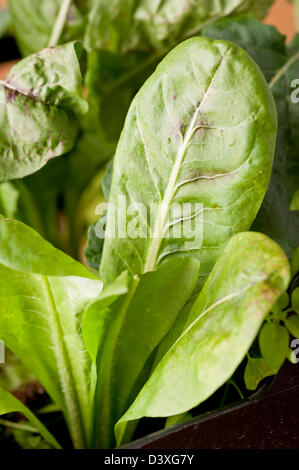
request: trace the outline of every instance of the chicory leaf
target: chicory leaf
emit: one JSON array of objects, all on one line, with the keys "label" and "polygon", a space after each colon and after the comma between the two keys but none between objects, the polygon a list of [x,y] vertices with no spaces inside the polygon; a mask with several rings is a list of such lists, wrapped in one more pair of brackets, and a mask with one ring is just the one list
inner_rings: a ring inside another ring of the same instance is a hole
[{"label": "chicory leaf", "polygon": [[54,437],[46,428],[34,414],[20,401],[4,389],[0,387],[0,415],[6,414],[14,412],[18,412],[25,416],[33,425],[38,431],[45,440],[47,442],[53,446],[54,448],[61,449],[60,445]]},{"label": "chicory leaf", "polygon": [[18,206],[19,192],[12,183],[8,182],[3,182],[5,183],[0,183],[0,214],[6,217],[14,217],[17,211]]},{"label": "chicory leaf", "polygon": [[124,427],[128,421],[139,419],[144,416],[153,417],[165,417],[182,413],[191,409],[206,399],[224,383],[228,380],[241,362],[258,332],[265,317],[277,299],[288,286],[290,276],[288,261],[279,246],[264,235],[251,232],[234,235],[229,242],[216,263],[205,285],[190,312],[189,325],[158,365],[132,405],[116,426],[117,439],[120,444]]},{"label": "chicory leaf", "polygon": [[[107,310],[107,299],[110,305],[110,299],[105,298],[97,303],[98,313],[98,320],[91,322],[90,329],[96,325],[100,325],[99,335],[105,338],[98,353],[98,375],[95,399],[93,435],[93,446],[104,448],[114,446],[113,428],[115,424],[135,398],[138,392],[149,376],[154,357],[153,353],[160,342],[170,329],[179,313],[190,296],[198,279],[199,267],[198,261],[191,258],[174,258],[163,265],[155,272],[148,273],[140,278],[135,277],[126,296],[118,298],[110,307],[110,314]],[[108,329],[106,318],[111,322]],[[102,328],[102,317],[106,326]],[[87,319],[84,316],[85,329]],[[115,288],[112,283],[113,295]]]},{"label": "chicory leaf", "polygon": [[36,171],[46,164],[48,160],[63,154],[71,149],[77,134],[78,118],[86,113],[88,106],[82,95],[82,81],[79,61],[82,51],[80,43],[70,43],[51,49],[46,49],[27,58],[16,64],[9,73],[6,80],[0,82],[0,120],[1,124],[0,137],[0,148],[1,152],[0,167],[0,181],[22,177]]},{"label": "chicory leaf", "polygon": [[0,280],[0,305],[1,309],[0,322],[0,336],[10,350],[15,353],[40,381],[51,397],[64,413],[75,447],[84,447],[89,432],[90,408],[89,395],[90,359],[80,334],[81,316],[87,305],[99,295],[103,284],[98,280],[81,265],[53,247],[35,232],[21,223],[13,220],[0,218]]},{"label": "chicory leaf", "polygon": [[[201,260],[201,283],[205,280],[225,243],[234,233],[249,229],[259,209],[269,183],[276,135],[276,115],[275,104],[264,78],[256,65],[242,49],[226,41],[214,41],[207,38],[193,38],[179,45],[162,61],[154,73],[137,94],[131,105],[115,156],[112,183],[107,214],[107,228],[100,271],[102,281],[109,283],[125,269],[133,275],[153,270],[173,255],[189,255]],[[125,222],[126,236],[115,237],[115,230],[119,229],[115,215],[123,198],[135,214],[135,218],[127,212]],[[133,235],[129,234],[133,223]]]}]

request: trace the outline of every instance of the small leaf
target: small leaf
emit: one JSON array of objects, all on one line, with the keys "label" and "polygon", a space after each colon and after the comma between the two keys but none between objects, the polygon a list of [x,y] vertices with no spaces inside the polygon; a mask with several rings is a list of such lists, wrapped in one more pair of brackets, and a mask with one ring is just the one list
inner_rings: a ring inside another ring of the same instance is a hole
[{"label": "small leaf", "polygon": [[244,375],[244,379],[247,390],[255,390],[259,384],[261,380],[269,376],[275,375],[276,371],[268,364],[264,358],[253,358],[249,357],[245,370]]},{"label": "small leaf", "polygon": [[294,315],[290,317],[285,321],[285,326],[287,327],[289,331],[295,338],[299,338],[299,316],[296,316]]},{"label": "small leaf", "polygon": [[0,214],[10,218],[15,216],[18,208],[19,192],[13,184],[9,182],[0,183]]},{"label": "small leaf", "polygon": [[[100,301],[98,305],[98,316],[104,315],[104,323],[106,318],[110,317],[110,328],[104,328],[104,341],[98,357],[97,380],[94,415],[93,446],[97,447],[106,448],[114,445],[113,427],[134,399],[150,374],[156,348],[174,323],[179,313],[190,296],[198,279],[199,267],[198,261],[187,257],[176,257],[165,263],[154,272],[150,272],[132,281],[127,295],[116,300],[111,306],[110,315],[107,311],[104,298],[104,308],[100,309]],[[97,323],[103,332],[100,318]],[[97,318],[95,309],[94,318]]]},{"label": "small leaf", "polygon": [[285,327],[271,322],[264,325],[259,335],[259,344],[261,352],[264,358],[272,369],[277,373],[286,358],[289,345],[289,333]]},{"label": "small leaf", "polygon": [[299,287],[297,287],[292,293],[292,307],[295,312],[299,314]]},{"label": "small leaf", "polygon": [[99,226],[105,228],[107,217],[105,212],[104,215],[96,222],[89,227],[88,232],[88,240],[87,245],[84,252],[88,265],[93,268],[98,270],[101,262],[104,243],[104,231],[102,237],[98,236],[97,230]]},{"label": "small leaf", "polygon": [[50,444],[55,448],[61,449],[60,445],[53,436],[47,429],[31,411],[20,401],[4,389],[0,387],[0,415],[6,414],[14,412],[18,412],[24,415],[33,425],[40,433],[43,438]]}]

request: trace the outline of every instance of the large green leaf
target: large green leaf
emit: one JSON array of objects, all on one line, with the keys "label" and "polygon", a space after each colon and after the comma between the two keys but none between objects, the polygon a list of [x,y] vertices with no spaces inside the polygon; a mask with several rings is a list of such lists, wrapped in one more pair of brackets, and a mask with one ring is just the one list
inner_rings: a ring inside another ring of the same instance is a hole
[{"label": "large green leaf", "polygon": [[80,335],[81,315],[89,303],[97,297],[103,284],[93,277],[83,266],[56,249],[31,229],[19,222],[2,218],[0,222],[0,310],[0,336],[10,350],[14,352],[34,374],[38,378],[52,398],[64,412],[75,446],[82,447],[86,444],[89,428],[90,413],[89,390],[90,360]]},{"label": "large green leaf", "polygon": [[0,137],[0,181],[22,177],[36,171],[46,164],[48,160],[67,152],[72,148],[77,133],[78,117],[82,116],[87,110],[88,105],[82,96],[82,82],[79,59],[83,50],[78,43],[69,43],[53,49],[46,49],[23,60],[14,66],[8,74],[6,81],[0,81],[0,120],[1,124]]},{"label": "large green leaf", "polygon": [[173,45],[174,41],[195,35],[201,30],[204,25],[222,17],[228,16],[234,13],[247,12],[261,18],[265,15],[273,0],[224,0],[220,2],[216,0],[195,0],[186,0],[178,2],[177,0],[166,0],[162,2],[158,0],[142,0],[138,2],[134,0],[112,0],[94,0],[89,17],[89,21],[85,37],[85,45],[89,50],[98,49],[108,49],[114,51],[126,51],[138,48],[152,48],[159,49],[164,46]]},{"label": "large green leaf", "polygon": [[7,391],[0,387],[0,415],[14,412],[18,412],[25,416],[34,426],[45,440],[55,448],[61,449],[60,445],[52,435],[39,420],[25,405]]},{"label": "large green leaf", "polygon": [[[63,0],[9,0],[9,5],[16,37],[20,49],[23,55],[28,55],[38,51],[48,46],[53,28]],[[72,40],[78,40],[82,39],[86,25],[88,2],[79,0],[74,0],[71,4],[70,9],[62,35],[60,39],[60,43],[64,43]]]},{"label": "large green leaf", "polygon": [[[172,255],[190,255],[200,260],[202,282],[208,275],[224,244],[234,233],[249,229],[260,206],[269,183],[276,135],[276,113],[274,101],[262,74],[256,65],[242,49],[224,41],[215,41],[205,38],[193,38],[179,45],[161,62],[156,71],[140,90],[131,105],[116,153],[109,204],[118,211],[124,197],[131,210],[125,214],[126,236],[115,237],[114,226],[114,209],[108,208],[106,236],[101,266],[101,277],[104,282],[110,282],[127,268],[132,275],[153,270]],[[190,222],[198,227],[193,235],[189,229]],[[133,235],[127,232],[134,225]]]},{"label": "large green leaf", "polygon": [[114,445],[113,426],[132,402],[149,375],[154,357],[153,353],[160,342],[167,333],[192,292],[198,278],[199,262],[191,258],[175,258],[166,263],[155,272],[147,273],[139,279],[135,278],[126,296],[123,275],[111,285],[104,289],[99,300],[89,307],[84,317],[83,328],[83,333],[86,340],[86,346],[94,359],[97,350],[98,375],[95,396],[93,437],[92,445],[96,447],[110,447]]},{"label": "large green leaf", "polygon": [[138,419],[144,416],[155,417],[163,417],[180,414],[193,408],[206,399],[217,389],[228,380],[241,362],[254,339],[265,317],[282,292],[287,288],[290,277],[288,261],[279,246],[262,234],[250,232],[236,235],[230,241],[217,262],[189,315],[189,325],[160,362],[143,388],[133,404],[117,425],[118,442],[121,442],[124,425],[129,421]]}]

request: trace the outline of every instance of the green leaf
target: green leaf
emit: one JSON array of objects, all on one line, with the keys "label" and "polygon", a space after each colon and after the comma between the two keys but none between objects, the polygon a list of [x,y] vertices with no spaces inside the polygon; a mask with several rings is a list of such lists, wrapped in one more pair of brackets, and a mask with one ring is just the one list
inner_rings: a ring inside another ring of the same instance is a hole
[{"label": "green leaf", "polygon": [[0,8],[0,38],[2,38],[8,31],[11,25],[11,16],[9,10],[5,8]]},{"label": "green leaf", "polygon": [[288,262],[281,249],[272,241],[261,234],[250,232],[236,235],[231,239],[222,253],[190,312],[189,325],[158,365],[132,405],[116,426],[118,445],[122,440],[123,429],[127,422],[144,416],[157,417],[176,415],[189,410],[201,403],[230,378],[243,359],[254,339],[265,317],[279,296],[287,288],[290,276]]},{"label": "green leaf", "polygon": [[53,436],[32,412],[16,398],[8,392],[0,387],[0,415],[6,414],[14,412],[18,412],[25,416],[33,425],[38,431],[45,440],[55,448],[61,449],[60,445]]},{"label": "green leaf", "polygon": [[295,312],[299,314],[299,288],[297,287],[292,293],[292,307],[295,311]]},{"label": "green leaf", "polygon": [[[92,446],[106,448],[114,445],[113,426],[132,402],[149,375],[154,358],[154,353],[157,346],[169,330],[179,313],[190,296],[198,279],[199,262],[191,258],[174,258],[163,265],[155,272],[147,273],[139,279],[134,279],[126,296],[118,299],[110,308],[110,314],[107,310],[107,300],[104,298],[102,309],[98,303],[98,317],[110,318],[110,329],[102,328],[100,318],[95,325],[100,324],[100,330],[104,332],[104,341],[98,355],[98,378],[95,397],[93,439]],[[90,328],[95,327],[92,321]]]},{"label": "green leaf", "polygon": [[94,363],[96,363],[98,353],[99,353],[104,340],[113,317],[111,309],[112,304],[120,297],[128,293],[128,277],[126,272],[124,272],[116,279],[114,283],[103,289],[98,299],[93,302],[86,310],[83,317],[82,326],[82,333],[85,345]]},{"label": "green leaf", "polygon": [[19,192],[18,191],[13,184],[9,182],[0,183],[0,213],[6,217],[14,217],[17,211],[18,207]]},{"label": "green leaf", "polygon": [[259,18],[264,17],[273,0],[262,1],[258,0],[224,0],[220,2],[216,0],[205,1],[205,0],[177,2],[177,0],[166,0],[161,3],[150,0],[142,0],[137,3],[133,0],[124,1],[120,0],[95,0],[90,11],[89,21],[85,37],[85,47],[89,50],[107,49],[114,52],[119,51],[124,52],[140,48],[154,49],[158,50],[166,46],[173,46],[175,41],[182,40],[199,33],[205,24],[214,22],[219,18],[242,12],[249,12]]},{"label": "green leaf", "polygon": [[14,438],[18,444],[22,449],[51,449],[51,446],[40,437],[42,436],[37,436],[27,431],[25,431],[18,429],[19,430],[14,430],[13,433]]},{"label": "green leaf", "polygon": [[296,316],[294,315],[290,317],[285,321],[285,326],[287,327],[289,331],[295,338],[299,338],[299,316]]},{"label": "green leaf", "polygon": [[277,373],[287,356],[289,345],[289,334],[287,330],[284,326],[270,322],[264,325],[259,335],[259,345],[262,355],[271,368]]},{"label": "green leaf", "polygon": [[[54,25],[61,6],[61,0],[9,0],[9,5],[16,37],[20,49],[23,55],[28,55],[39,51],[48,46]],[[72,2],[63,33],[60,39],[61,44],[69,41],[82,39],[85,31],[87,16],[88,2],[84,1],[76,0]]]},{"label": "green leaf", "polygon": [[261,380],[265,378],[276,374],[276,370],[271,367],[264,358],[253,358],[249,357],[245,370],[244,375],[245,385],[248,390],[256,390]]},{"label": "green leaf", "polygon": [[[194,38],[179,45],[161,62],[156,71],[140,90],[131,105],[116,153],[109,204],[118,210],[120,201],[119,197],[126,198],[127,207],[135,210],[135,216],[127,216],[125,221],[127,233],[123,238],[113,236],[115,224],[114,210],[108,210],[106,235],[100,272],[102,280],[109,283],[126,268],[133,275],[153,270],[173,255],[191,255],[201,261],[201,284],[205,280],[226,242],[234,233],[249,229],[259,209],[269,182],[276,135],[276,116],[275,105],[265,80],[258,68],[242,49],[229,43],[202,38]],[[133,236],[128,233],[134,224]]]},{"label": "green leaf", "polygon": [[294,250],[293,255],[291,261],[291,269],[292,277],[294,277],[298,272],[299,274],[299,247],[298,247]]},{"label": "green leaf", "polygon": [[183,423],[191,420],[192,419],[192,415],[190,413],[186,412],[181,414],[169,417],[166,421],[165,428],[167,428]]},{"label": "green leaf", "polygon": [[88,265],[92,268],[98,270],[101,262],[104,242],[104,237],[100,238],[97,234],[96,230],[99,223],[104,226],[106,222],[106,214],[100,218],[100,220],[91,225],[88,230],[88,240],[87,245],[84,252]]},{"label": "green leaf", "polygon": [[0,139],[1,160],[0,181],[22,177],[36,171],[46,164],[48,160],[67,152],[72,148],[77,132],[78,120],[87,110],[87,104],[82,95],[82,82],[79,61],[82,51],[81,46],[77,43],[70,43],[53,49],[46,49],[21,61],[12,68],[5,81],[0,81],[0,118],[1,122]]},{"label": "green leaf", "polygon": [[90,360],[80,334],[81,316],[87,305],[99,295],[103,284],[79,264],[41,238],[36,232],[19,222],[1,218],[0,223],[0,307],[1,311],[0,322],[0,336],[10,350],[14,352],[40,381],[53,400],[62,410],[66,418],[75,447],[85,446],[89,430],[90,420],[89,385],[90,377]]}]

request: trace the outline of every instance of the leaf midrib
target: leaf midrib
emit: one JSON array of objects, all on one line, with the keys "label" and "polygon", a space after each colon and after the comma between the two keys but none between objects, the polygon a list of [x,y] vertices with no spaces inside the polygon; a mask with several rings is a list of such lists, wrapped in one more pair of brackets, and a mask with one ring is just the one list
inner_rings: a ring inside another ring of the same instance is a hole
[{"label": "leaf midrib", "polygon": [[151,237],[145,261],[143,273],[155,270],[158,256],[163,237],[162,236],[165,226],[170,205],[177,190],[177,181],[181,168],[189,143],[192,138],[196,126],[196,122],[205,101],[224,60],[233,46],[229,46],[221,58],[211,79],[200,103],[196,108],[186,132],[182,143],[179,148],[166,190],[162,201],[159,206],[157,213],[155,226],[152,237]]},{"label": "leaf midrib", "polygon": [[56,358],[57,367],[66,408],[69,423],[75,449],[76,448],[83,448],[85,444],[85,439],[83,435],[83,420],[79,404],[79,400],[77,394],[76,386],[72,371],[71,364],[68,354],[67,347],[64,340],[63,332],[53,293],[47,275],[41,275],[42,282],[44,283],[47,294],[49,310],[51,314],[49,317],[49,322],[52,335],[53,350]]}]

